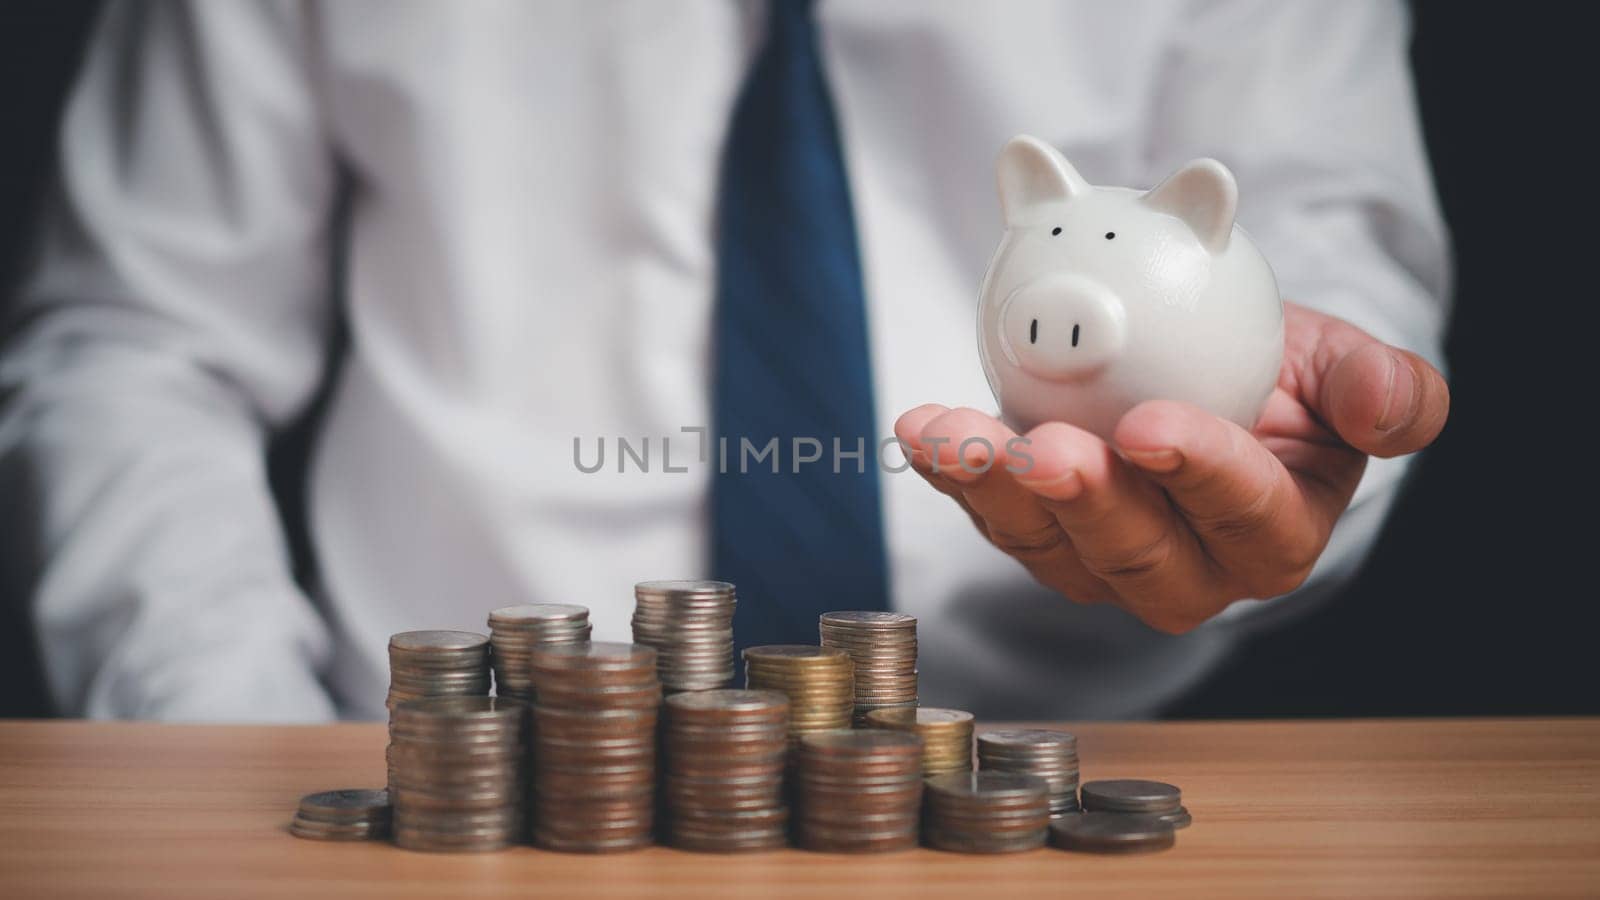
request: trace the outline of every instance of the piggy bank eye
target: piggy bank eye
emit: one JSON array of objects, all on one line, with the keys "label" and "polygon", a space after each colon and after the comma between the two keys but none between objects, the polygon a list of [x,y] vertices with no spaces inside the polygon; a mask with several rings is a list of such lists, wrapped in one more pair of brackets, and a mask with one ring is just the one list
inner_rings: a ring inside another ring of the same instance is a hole
[{"label": "piggy bank eye", "polygon": [[1111,240],[1115,238],[1115,232],[1107,231],[1104,236],[1106,240]]},{"label": "piggy bank eye", "polygon": [[1061,234],[1062,228],[1058,226],[1058,227],[1053,228],[1051,232],[1052,236],[1056,236]]}]

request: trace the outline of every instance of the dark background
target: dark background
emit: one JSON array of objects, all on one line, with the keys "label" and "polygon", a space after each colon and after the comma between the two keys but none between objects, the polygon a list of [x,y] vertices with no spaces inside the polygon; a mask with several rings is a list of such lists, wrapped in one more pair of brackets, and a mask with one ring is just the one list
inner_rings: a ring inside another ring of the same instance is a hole
[{"label": "dark background", "polygon": [[[1583,366],[1600,356],[1595,350],[1597,165],[1595,55],[1573,3],[1502,4],[1417,0],[1413,57],[1428,143],[1457,255],[1457,305],[1447,349],[1454,404],[1444,436],[1420,463],[1367,569],[1344,597],[1246,647],[1224,669],[1168,711],[1177,717],[1600,713],[1591,623],[1600,593],[1587,579],[1594,507],[1593,378]],[[28,216],[49,170],[56,117],[96,3],[64,0],[5,6],[0,23],[0,287],[10,288],[27,231]],[[0,598],[0,715],[48,715],[20,598]],[[303,433],[279,440],[274,470],[288,486],[303,448]]]}]

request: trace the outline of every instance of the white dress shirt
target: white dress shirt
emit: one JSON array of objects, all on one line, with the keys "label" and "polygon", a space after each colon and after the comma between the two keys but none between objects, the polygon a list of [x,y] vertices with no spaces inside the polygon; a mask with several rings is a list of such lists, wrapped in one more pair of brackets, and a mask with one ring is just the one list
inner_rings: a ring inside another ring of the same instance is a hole
[{"label": "white dress shirt", "polygon": [[[31,605],[52,691],[66,714],[183,719],[294,720],[383,716],[388,634],[422,627],[483,630],[488,609],[524,601],[589,605],[597,639],[626,640],[636,580],[706,575],[709,467],[695,458],[708,411],[716,172],[734,98],[764,31],[764,6],[748,2],[157,2],[112,5],[104,14],[62,124],[59,189],[0,362],[1,593]],[[1094,183],[1148,187],[1189,157],[1217,156],[1238,175],[1241,219],[1274,265],[1284,294],[1437,360],[1447,303],[1447,245],[1424,160],[1406,62],[1407,26],[1398,3],[833,1],[817,10],[824,60],[841,128],[863,257],[880,436],[919,402],[994,408],[975,350],[976,291],[1001,229],[992,171],[998,148],[1019,131],[1046,137]],[[1112,607],[1076,605],[1045,589],[983,540],[957,506],[907,471],[882,478],[894,606],[920,618],[922,701],[992,716],[1109,717],[1148,715],[1214,666],[1245,631],[1310,601],[1245,602],[1181,639],[1157,634]],[[351,339],[309,473],[309,509],[321,580],[309,594],[295,585],[264,472],[265,439],[304,410],[318,382],[341,303]],[[1305,593],[1324,592],[1354,571],[1376,535],[1404,463],[1374,463]],[[651,471],[616,472],[616,438],[651,442]],[[590,475],[574,465],[574,440],[607,442],[607,467]]]}]

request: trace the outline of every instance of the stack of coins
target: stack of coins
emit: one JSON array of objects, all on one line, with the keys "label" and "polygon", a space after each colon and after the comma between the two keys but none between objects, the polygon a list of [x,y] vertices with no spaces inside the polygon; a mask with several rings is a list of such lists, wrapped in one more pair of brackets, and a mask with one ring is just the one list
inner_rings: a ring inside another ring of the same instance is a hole
[{"label": "stack of coins", "polygon": [[935,708],[891,708],[874,710],[866,716],[866,726],[912,732],[920,736],[923,742],[923,773],[928,777],[971,771],[974,724],[974,715],[965,711]]},{"label": "stack of coins", "polygon": [[855,678],[854,701],[854,725],[864,726],[867,714],[876,709],[916,707],[918,701],[917,658],[917,620],[911,615],[878,611],[839,611],[822,614],[819,621],[820,645],[845,650],[853,658]]},{"label": "stack of coins", "polygon": [[1175,843],[1175,832],[1172,825],[1153,815],[1112,812],[1091,811],[1057,818],[1050,825],[1052,843],[1064,849],[1102,853],[1132,853],[1156,851],[1172,847]]},{"label": "stack of coins", "polygon": [[528,671],[530,650],[534,644],[583,642],[589,640],[592,627],[588,620],[589,612],[586,607],[566,604],[530,604],[500,608],[491,612],[488,618],[496,696],[532,701],[532,694]]},{"label": "stack of coins", "polygon": [[911,733],[872,729],[840,730],[803,735],[796,755],[795,814],[797,840],[804,848],[828,852],[880,852],[912,848],[917,845],[923,785],[920,738]]},{"label": "stack of coins", "polygon": [[438,696],[487,696],[490,685],[489,640],[481,634],[456,631],[412,631],[392,635],[388,649],[392,677],[386,704],[390,710],[406,701]]},{"label": "stack of coins", "polygon": [[681,849],[720,852],[773,849],[786,845],[788,812],[783,795],[783,779],[788,741],[789,699],[779,692],[730,689],[680,693],[666,698],[664,797],[670,842]]},{"label": "stack of coins", "polygon": [[968,772],[938,776],[925,781],[926,811],[924,834],[929,845],[944,850],[975,853],[1005,853],[1039,848],[1046,842],[1050,820],[1047,782],[1036,776],[1005,772]]},{"label": "stack of coins", "polygon": [[1153,815],[1175,828],[1187,827],[1193,820],[1182,804],[1180,788],[1168,783],[1136,779],[1117,779],[1088,782],[1082,786],[1082,807],[1087,811]]},{"label": "stack of coins", "polygon": [[854,705],[851,657],[844,650],[804,645],[770,645],[748,648],[744,652],[746,667],[746,688],[753,690],[774,690],[786,694],[790,701],[790,735],[792,747],[806,734],[850,727]]},{"label": "stack of coins", "polygon": [[1005,730],[982,733],[976,738],[980,770],[1014,772],[1039,776],[1050,785],[1050,808],[1052,817],[1079,811],[1078,790],[1079,768],[1076,737],[1069,733],[1044,730]]},{"label": "stack of coins", "polygon": [[694,691],[724,688],[735,675],[732,625],[736,602],[734,585],[718,581],[648,581],[635,586],[636,607],[632,620],[633,641],[657,650],[659,679],[667,691]]},{"label": "stack of coins", "polygon": [[654,819],[657,715],[663,692],[657,677],[655,650],[635,644],[598,642],[535,645],[531,652],[530,672],[535,695],[532,796],[535,842],[547,849],[582,852],[612,852],[645,846],[651,842]]},{"label": "stack of coins", "polygon": [[391,825],[391,808],[388,792],[384,790],[342,789],[311,794],[302,798],[290,826],[291,834],[303,838],[332,841],[357,841],[383,838],[389,836]]},{"label": "stack of coins", "polygon": [[445,851],[479,851],[499,849],[517,841],[523,832],[523,797],[526,789],[523,768],[526,742],[527,706],[521,702],[491,697],[439,697],[403,702],[392,711],[388,755],[390,795],[393,803],[393,828],[396,844],[407,849]]}]

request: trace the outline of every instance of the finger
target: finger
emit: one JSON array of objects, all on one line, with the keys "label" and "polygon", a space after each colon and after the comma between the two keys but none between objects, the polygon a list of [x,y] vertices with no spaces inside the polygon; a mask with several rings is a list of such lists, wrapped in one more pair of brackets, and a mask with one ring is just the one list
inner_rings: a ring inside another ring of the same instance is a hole
[{"label": "finger", "polygon": [[942,473],[958,485],[968,506],[986,522],[992,539],[1009,553],[1048,550],[1061,543],[1063,536],[1054,519],[1043,507],[1035,496],[1017,484],[1005,467],[1005,444],[1017,435],[992,417],[968,408],[958,408],[938,415],[926,424],[920,437],[923,444],[930,447]]},{"label": "finger", "polygon": [[996,465],[1003,465],[1005,443],[1016,435],[1011,429],[990,415],[968,407],[961,407],[943,411],[927,419],[916,436],[915,445],[927,453],[936,471],[964,484],[976,481]]},{"label": "finger", "polygon": [[944,478],[958,487],[964,505],[974,514],[987,538],[999,549],[1023,563],[1037,579],[1077,600],[1101,599],[1110,595],[1104,584],[1085,569],[1059,524],[1036,495],[1019,485],[1008,467],[1007,445],[1018,436],[1007,426],[990,416],[967,407],[943,412],[927,422],[918,440],[934,454]]},{"label": "finger", "polygon": [[1084,567],[1115,590],[1125,606],[1154,627],[1171,632],[1192,628],[1219,609],[1217,574],[1191,534],[1183,528],[1160,489],[1125,464],[1105,442],[1086,431],[1063,423],[1046,423],[1027,433],[1027,452],[1033,459],[1033,468],[1015,479],[1042,499],[1069,539]]},{"label": "finger", "polygon": [[901,415],[895,424],[895,434],[912,468],[937,491],[950,497],[968,514],[977,529],[987,536],[987,526],[966,501],[960,485],[950,479],[945,475],[935,471],[929,454],[921,442],[921,432],[928,422],[939,415],[948,411],[947,407],[932,403],[919,406]]},{"label": "finger", "polygon": [[[979,532],[992,541],[988,524],[966,499],[963,485],[950,477],[951,465],[938,463],[930,449],[930,444],[924,442],[923,433],[929,423],[950,410],[942,405],[929,403],[915,408],[902,415],[895,424],[895,431],[913,469],[936,490],[954,500],[968,515]],[[931,446],[936,449],[941,441],[935,440]]]},{"label": "finger", "polygon": [[922,432],[931,420],[949,411],[947,407],[931,403],[921,405],[901,415],[894,425],[895,434],[913,468],[934,487],[944,493],[959,498],[961,488],[934,467],[931,455],[922,440]]},{"label": "finger", "polygon": [[1347,504],[1365,459],[1344,447],[1320,448],[1330,458],[1317,461],[1318,479],[1297,479],[1271,451],[1240,427],[1194,406],[1168,401],[1151,401],[1134,408],[1119,423],[1113,437],[1131,463],[1163,487],[1209,556],[1232,583],[1263,599],[1290,591],[1304,580],[1326,543],[1337,513]]},{"label": "finger", "polygon": [[1366,454],[1346,443],[1299,401],[1280,389],[1270,396],[1265,409],[1251,432],[1252,436],[1284,465],[1286,469],[1312,493],[1324,492],[1318,495],[1327,503],[1342,502],[1337,498],[1348,497],[1358,483],[1367,461]]},{"label": "finger", "polygon": [[1443,376],[1430,364],[1414,353],[1391,347],[1361,333],[1362,342],[1342,353],[1336,351],[1331,355],[1317,392],[1319,412],[1348,444],[1374,456],[1391,457],[1416,452],[1435,440],[1449,415],[1449,390]]},{"label": "finger", "polygon": [[936,403],[926,403],[918,406],[902,414],[895,422],[894,431],[900,442],[914,450],[921,449],[920,439],[922,431],[931,420],[944,413],[949,411],[947,407]]}]

